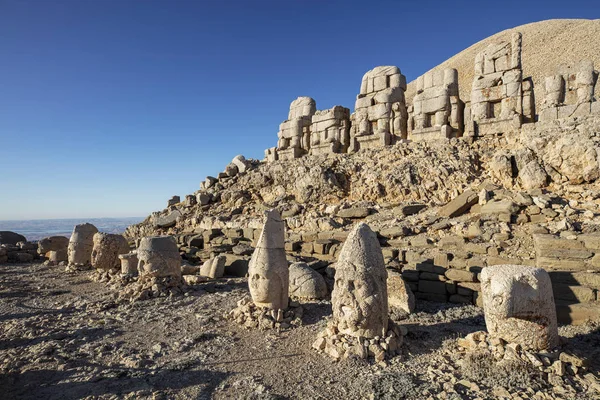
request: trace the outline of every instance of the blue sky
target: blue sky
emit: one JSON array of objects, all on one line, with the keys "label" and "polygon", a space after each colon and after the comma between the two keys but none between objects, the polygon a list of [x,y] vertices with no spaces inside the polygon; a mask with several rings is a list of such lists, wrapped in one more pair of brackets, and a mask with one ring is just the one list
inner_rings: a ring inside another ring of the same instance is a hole
[{"label": "blue sky", "polygon": [[600,1],[427,1],[224,0],[220,1],[150,0],[0,0],[0,219],[64,218],[142,216],[165,207],[168,197],[193,193],[206,175],[215,175],[237,154],[262,159],[264,149],[275,145],[279,123],[287,117],[288,104],[300,95],[314,97],[320,110],[339,104],[352,109],[363,73],[377,65],[398,65],[409,81],[470,45],[501,30],[527,23],[552,18],[600,18]]}]

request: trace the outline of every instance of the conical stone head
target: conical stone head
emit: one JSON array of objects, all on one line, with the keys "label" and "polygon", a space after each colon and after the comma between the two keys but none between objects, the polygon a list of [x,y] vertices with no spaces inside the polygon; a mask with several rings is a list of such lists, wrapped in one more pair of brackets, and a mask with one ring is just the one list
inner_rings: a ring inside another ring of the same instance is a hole
[{"label": "conical stone head", "polygon": [[284,222],[277,210],[270,210],[266,213],[266,221],[249,265],[249,287],[252,298],[255,304],[260,307],[266,307],[272,309],[286,309],[288,305],[289,270],[284,248]]},{"label": "conical stone head", "polygon": [[354,336],[370,338],[377,336],[383,336],[387,332],[388,320],[387,273],[381,248],[376,235],[366,223],[360,223],[353,228],[343,246],[337,263],[335,267],[335,282],[332,294],[332,303],[334,322],[340,332]]}]

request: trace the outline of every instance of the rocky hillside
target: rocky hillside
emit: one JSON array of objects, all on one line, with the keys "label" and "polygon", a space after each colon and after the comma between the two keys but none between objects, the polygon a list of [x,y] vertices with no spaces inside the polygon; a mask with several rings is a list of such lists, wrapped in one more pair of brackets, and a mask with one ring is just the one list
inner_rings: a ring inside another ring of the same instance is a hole
[{"label": "rocky hillside", "polygon": [[243,174],[229,168],[216,179],[209,179],[202,189],[193,194],[191,202],[182,202],[150,216],[143,223],[129,227],[126,234],[133,238],[162,233],[190,233],[197,229],[259,226],[264,208],[279,207],[288,218],[288,229],[300,231],[343,228],[344,221],[336,218],[344,209],[360,207],[384,209],[417,202],[434,208],[445,204],[469,188],[476,188],[485,183],[495,184],[510,190],[528,190],[546,188],[561,192],[564,184],[592,183],[599,179],[600,117],[590,117],[582,119],[526,126],[515,137],[485,138],[471,143],[456,139],[431,143],[399,143],[390,147],[364,151],[352,155],[340,154],[332,157],[320,156],[309,156],[294,160],[273,162],[245,161],[247,169]]},{"label": "rocky hillside", "polygon": [[[441,70],[447,68],[456,68],[459,73],[459,86],[460,98],[464,101],[469,101],[471,95],[470,91],[474,76],[474,60],[477,53],[481,51],[490,44],[502,41],[509,41],[513,32],[522,32],[522,64],[524,77],[532,77],[537,93],[543,93],[545,77],[555,75],[557,66],[562,63],[569,64],[586,59],[592,60],[596,66],[600,66],[600,20],[570,19],[555,19],[527,24],[503,31],[482,40],[476,43],[437,66],[431,70]],[[414,96],[417,84],[413,81],[407,87],[406,98],[409,103]],[[539,109],[543,96],[537,95],[535,108]],[[596,85],[596,97],[600,90]]]}]

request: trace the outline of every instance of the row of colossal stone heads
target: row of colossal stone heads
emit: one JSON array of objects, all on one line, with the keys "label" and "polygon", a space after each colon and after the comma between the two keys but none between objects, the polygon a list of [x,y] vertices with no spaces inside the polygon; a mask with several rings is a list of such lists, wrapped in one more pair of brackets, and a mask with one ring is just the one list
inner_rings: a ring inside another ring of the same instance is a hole
[{"label": "row of colossal stone heads", "polygon": [[[525,349],[540,350],[551,349],[558,345],[558,333],[555,306],[549,274],[543,269],[517,265],[502,265],[484,268],[481,276],[483,300],[486,323],[490,335],[512,343],[518,343]],[[388,330],[388,298],[387,273],[381,248],[376,235],[366,223],[359,223],[353,228],[345,242],[335,265],[335,281],[331,296],[333,315],[332,323],[338,333],[359,338],[385,337]],[[136,252],[132,253],[124,237],[120,235],[101,233],[91,224],[76,225],[68,244],[68,261],[71,266],[92,266],[97,269],[104,270],[114,269],[121,265],[124,274],[136,271],[140,276],[181,278],[181,260],[174,237],[162,236],[142,238]],[[284,242],[285,223],[277,210],[266,211],[266,221],[249,264],[248,283],[252,300],[257,307],[273,310],[287,310],[289,303],[289,266],[286,256]],[[40,241],[40,252],[52,251],[63,246],[57,241]]]},{"label": "row of colossal stone heads", "polygon": [[[363,77],[353,113],[347,108],[338,105],[328,110],[317,110],[315,100],[309,97],[299,97],[291,103],[287,120],[280,124],[277,146],[264,151],[267,161],[293,159],[309,154],[353,153],[360,149],[384,146],[406,139],[416,141],[467,136],[472,137],[504,133],[519,128],[521,124],[535,122],[536,116],[533,82],[531,78],[524,78],[521,62],[521,33],[514,33],[511,41],[491,44],[476,56],[474,64],[475,77],[472,84],[470,101],[464,101],[459,94],[458,70],[450,68],[439,71],[431,71],[416,79],[416,93],[409,107],[404,95],[407,88],[406,79],[397,66],[379,66],[367,72]],[[574,65],[557,65],[557,74],[546,78],[544,99],[538,118],[542,121],[600,113],[600,104],[594,101],[595,86],[598,74],[590,60],[584,60]]]},{"label": "row of colossal stone heads", "polygon": [[38,244],[38,253],[45,255],[48,260],[54,263],[66,261],[69,268],[85,268],[91,266],[97,270],[102,270],[106,271],[120,269],[125,274],[137,275],[138,273],[150,276],[181,276],[181,259],[175,239],[169,236],[146,237],[141,239],[137,250],[131,251],[127,240],[122,235],[99,232],[94,225],[87,223],[75,226],[70,239],[60,236],[54,236],[40,240]]},{"label": "row of colossal stone heads", "polygon": [[[482,291],[486,324],[490,335],[511,343],[520,344],[524,349],[539,350],[549,350],[559,345],[556,312],[550,278],[544,269],[518,265],[500,265],[484,268],[482,272]],[[333,315],[333,325],[339,333],[361,338],[385,337],[388,327],[388,312],[387,273],[381,248],[376,235],[364,222],[355,226],[346,239],[335,266],[335,281],[331,296]],[[253,302],[258,306],[276,310],[288,308],[288,265],[284,248],[284,222],[276,210],[266,211],[266,221],[255,251],[250,262],[248,283]]]}]

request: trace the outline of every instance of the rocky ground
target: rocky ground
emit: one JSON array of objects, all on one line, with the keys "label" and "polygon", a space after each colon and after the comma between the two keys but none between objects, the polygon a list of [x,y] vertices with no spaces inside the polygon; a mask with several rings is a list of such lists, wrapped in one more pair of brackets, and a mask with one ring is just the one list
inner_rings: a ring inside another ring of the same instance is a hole
[{"label": "rocky ground", "polygon": [[[418,302],[416,313],[398,322],[408,329],[402,355],[391,359],[385,365],[369,361],[349,359],[336,362],[310,348],[332,312],[329,301],[303,304],[302,326],[284,331],[247,330],[224,317],[248,292],[246,278],[225,279],[188,286],[184,296],[129,303],[116,301],[117,294],[102,283],[91,281],[91,272],[64,273],[64,267],[35,264],[0,265],[0,384],[3,399],[29,399],[190,398],[309,398],[313,399],[374,398],[454,399],[465,398],[515,398],[598,398],[599,393],[580,385],[581,378],[567,375],[558,382],[548,383],[547,375],[522,362],[498,365],[476,353],[465,354],[456,339],[485,328],[482,310],[474,306]],[[599,325],[560,327],[565,349],[592,360],[589,370],[595,375],[600,368],[600,332]]]}]

